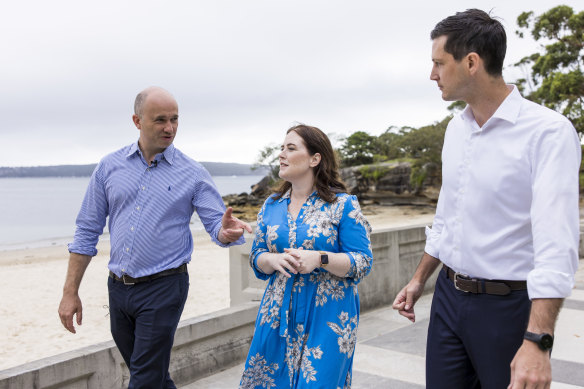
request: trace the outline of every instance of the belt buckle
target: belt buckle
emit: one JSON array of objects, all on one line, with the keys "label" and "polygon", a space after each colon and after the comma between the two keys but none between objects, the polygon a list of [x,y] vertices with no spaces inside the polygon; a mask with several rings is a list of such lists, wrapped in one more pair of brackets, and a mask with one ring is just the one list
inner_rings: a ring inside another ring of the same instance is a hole
[{"label": "belt buckle", "polygon": [[128,282],[126,279],[126,274],[123,274],[122,276],[122,280],[124,284],[124,285],[131,286],[135,285],[135,282]]},{"label": "belt buckle", "polygon": [[459,277],[469,280],[471,278],[467,275],[462,273],[456,272],[454,274],[454,282],[455,289],[466,293],[469,293],[469,291],[461,289],[457,284],[458,278]]}]

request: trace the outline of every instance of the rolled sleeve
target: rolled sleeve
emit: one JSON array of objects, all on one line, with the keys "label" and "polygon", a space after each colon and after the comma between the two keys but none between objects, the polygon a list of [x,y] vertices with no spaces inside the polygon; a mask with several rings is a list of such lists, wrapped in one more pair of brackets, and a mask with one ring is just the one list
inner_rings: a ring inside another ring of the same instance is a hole
[{"label": "rolled sleeve", "polygon": [[68,248],[69,252],[94,257],[98,252],[96,248],[100,236],[103,232],[108,214],[108,205],[104,185],[101,176],[101,164],[98,164],[92,175],[76,220],[76,229],[74,237],[74,241],[68,244]]},{"label": "rolled sleeve", "polygon": [[563,298],[569,296],[574,283],[574,277],[578,264],[579,226],[579,171],[581,156],[581,146],[574,128],[568,123],[561,123],[557,127],[543,131],[532,149],[533,168],[532,173],[533,196],[531,213],[534,253],[534,267],[529,273],[527,279],[529,298]]},{"label": "rolled sleeve", "polygon": [[436,209],[436,213],[431,227],[427,226],[425,227],[426,242],[424,251],[431,256],[435,258],[440,258],[440,247],[441,233],[444,225],[443,218],[443,202],[442,190],[439,196],[437,205]]}]

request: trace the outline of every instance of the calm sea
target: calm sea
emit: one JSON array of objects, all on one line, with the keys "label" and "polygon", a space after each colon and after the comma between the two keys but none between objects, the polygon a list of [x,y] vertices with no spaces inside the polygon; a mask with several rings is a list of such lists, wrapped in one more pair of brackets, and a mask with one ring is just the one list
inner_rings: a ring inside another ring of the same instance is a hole
[{"label": "calm sea", "polygon": [[[0,250],[14,249],[28,247],[44,246],[69,242],[74,233],[76,217],[89,181],[89,177],[62,178],[47,177],[49,178],[0,178]],[[213,178],[221,195],[245,192],[250,192],[250,187],[261,180],[262,176],[215,176]],[[191,226],[195,230],[203,228],[195,212]]]}]

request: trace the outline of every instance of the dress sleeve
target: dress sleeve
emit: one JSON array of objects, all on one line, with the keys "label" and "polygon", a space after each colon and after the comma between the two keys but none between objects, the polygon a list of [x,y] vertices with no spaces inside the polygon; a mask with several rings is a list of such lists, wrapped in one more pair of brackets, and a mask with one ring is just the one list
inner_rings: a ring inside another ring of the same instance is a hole
[{"label": "dress sleeve", "polygon": [[578,265],[579,223],[579,203],[578,177],[581,158],[581,146],[575,130],[568,122],[553,128],[546,129],[535,143],[532,152],[532,189],[533,193],[531,211],[534,255],[534,268],[527,276],[529,298],[563,298],[569,296],[574,283],[574,275]]},{"label": "dress sleeve", "polygon": [[109,212],[109,208],[102,176],[102,162],[96,166],[92,175],[76,220],[76,229],[73,242],[68,245],[69,252],[85,255],[92,257],[97,254],[96,246],[105,226],[107,217]]},{"label": "dress sleeve", "polygon": [[354,279],[355,283],[357,283],[370,272],[372,264],[372,249],[370,240],[371,228],[369,223],[362,213],[356,196],[350,194],[346,200],[339,228],[339,239],[340,251],[348,255],[351,262],[351,266],[345,277]]},{"label": "dress sleeve", "polygon": [[264,217],[266,212],[266,208],[269,207],[268,203],[271,199],[269,197],[264,203],[261,209],[258,214],[257,219],[257,223],[254,240],[252,246],[250,253],[250,265],[254,272],[257,278],[264,280],[268,279],[270,275],[263,273],[257,265],[257,259],[260,254],[264,253],[269,252],[266,240],[266,233],[267,229],[266,225],[264,221]]}]

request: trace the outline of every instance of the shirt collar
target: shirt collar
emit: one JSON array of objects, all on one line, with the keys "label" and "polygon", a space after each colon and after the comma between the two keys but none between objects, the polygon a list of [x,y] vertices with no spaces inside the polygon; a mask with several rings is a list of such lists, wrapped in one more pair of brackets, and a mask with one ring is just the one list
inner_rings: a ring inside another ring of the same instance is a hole
[{"label": "shirt collar", "polygon": [[[511,93],[506,97],[492,116],[487,122],[488,123],[494,118],[503,120],[511,123],[515,123],[519,115],[521,105],[522,97],[517,87],[511,84],[507,84],[508,88],[511,89]],[[474,123],[476,124],[472,110],[468,104],[467,105],[460,115],[465,122]]]},{"label": "shirt collar", "polygon": [[[173,165],[175,154],[176,147],[172,144],[161,153],[162,157],[154,159],[158,160],[165,160],[171,165]],[[127,160],[135,155],[140,155],[142,154],[140,150],[138,145],[138,141],[129,146],[129,150],[126,156]]]}]

